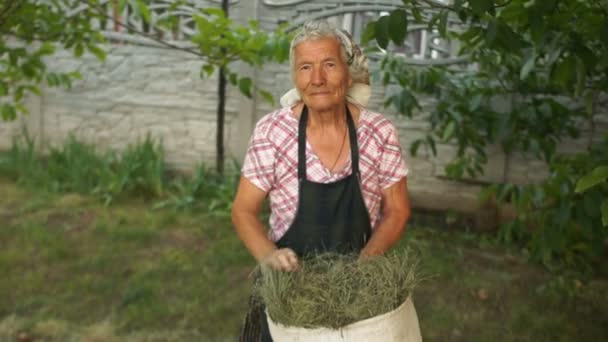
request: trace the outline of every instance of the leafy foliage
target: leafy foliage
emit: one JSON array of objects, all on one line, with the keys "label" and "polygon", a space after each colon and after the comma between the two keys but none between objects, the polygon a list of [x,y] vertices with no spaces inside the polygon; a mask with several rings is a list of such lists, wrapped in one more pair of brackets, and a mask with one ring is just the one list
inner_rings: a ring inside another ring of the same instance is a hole
[{"label": "leafy foliage", "polygon": [[85,11],[81,15],[68,17],[64,14],[74,9],[79,5],[79,1],[69,0],[45,1],[21,0],[5,0],[0,5],[0,97],[10,96],[10,101],[1,101],[2,120],[14,120],[19,112],[28,113],[23,102],[25,96],[30,93],[39,94],[39,83],[43,82],[50,86],[63,86],[70,87],[72,79],[79,78],[78,72],[62,73],[49,72],[42,58],[54,54],[58,46],[71,50],[77,58],[87,50],[103,60],[105,56],[104,51],[98,47],[104,40],[103,36],[91,26],[91,20],[95,14]]},{"label": "leafy foliage", "polygon": [[[180,175],[170,176],[164,157],[164,151],[161,143],[157,142],[148,135],[143,141],[129,146],[122,152],[100,152],[91,144],[86,144],[71,136],[61,146],[51,147],[47,156],[41,156],[34,140],[26,132],[21,139],[15,139],[10,150],[0,154],[0,174],[15,180],[24,185],[59,193],[73,192],[95,195],[107,205],[117,200],[131,196],[137,196],[156,199],[155,209],[167,208],[181,211],[186,210],[197,210],[212,213],[217,216],[229,216],[239,177],[236,171],[223,176],[212,171],[202,164],[195,168],[194,173],[191,177]],[[232,170],[238,170],[237,164]]]},{"label": "leafy foliage", "polygon": [[[201,59],[201,77],[210,76],[217,68],[226,68],[230,82],[245,95],[250,97],[256,89],[266,101],[274,102],[268,92],[254,88],[250,78],[229,70],[229,64],[240,61],[252,66],[260,66],[266,61],[284,62],[288,57],[289,38],[281,28],[270,34],[259,28],[255,20],[246,25],[240,25],[231,20],[219,8],[203,8],[191,15],[198,32],[191,37],[192,47],[182,47],[169,42],[165,39],[141,31],[108,15],[98,0],[62,0],[48,1],[26,0],[8,0],[0,4],[0,97],[11,96],[0,103],[0,111],[3,120],[14,120],[18,113],[28,113],[23,101],[28,93],[39,94],[39,84],[43,82],[50,87],[59,86],[70,87],[73,79],[80,78],[79,72],[55,73],[47,69],[44,58],[53,55],[58,47],[71,50],[76,57],[81,57],[86,51],[105,61],[105,53],[102,47],[105,39],[93,22],[105,22],[112,21],[114,25],[123,26],[130,32],[155,40],[167,47],[198,55]],[[126,7],[149,26],[175,30],[184,11],[179,12],[179,7],[184,1],[174,1],[161,20],[153,21],[151,0],[119,0],[114,3],[119,13]],[[85,11],[75,11],[84,6]]]},{"label": "leafy foliage", "polygon": [[[550,165],[550,175],[545,181],[539,184],[520,186],[509,184],[493,185],[484,191],[483,196],[495,194],[500,202],[509,202],[515,205],[517,212],[517,218],[503,227],[498,236],[501,241],[509,243],[519,240],[529,241],[529,249],[532,256],[550,268],[560,267],[559,260],[569,266],[586,267],[585,271],[591,271],[589,261],[597,259],[603,252],[607,228],[604,210],[608,188],[608,182],[599,183],[585,191],[576,191],[578,179],[585,180],[584,174],[589,170],[602,170],[608,162],[608,135],[603,142],[594,146],[588,155],[582,154],[570,156],[556,156]],[[592,171],[591,176],[598,174]]]},{"label": "leafy foliage", "polygon": [[[18,113],[28,113],[23,101],[27,92],[39,94],[38,84],[45,80],[48,86],[71,86],[72,79],[81,77],[77,72],[63,73],[48,72],[42,57],[53,55],[57,46],[73,50],[76,57],[80,57],[86,49],[101,60],[105,59],[105,53],[99,44],[105,41],[97,26],[92,26],[94,22],[102,23],[103,28],[109,21],[116,27],[124,28],[127,32],[144,37],[166,47],[196,55],[201,59],[200,76],[207,77],[219,70],[220,88],[217,114],[217,171],[223,173],[224,158],[223,135],[226,79],[244,95],[249,97],[258,92],[262,99],[274,105],[274,98],[269,92],[256,88],[250,78],[230,69],[232,62],[240,61],[257,68],[267,61],[283,62],[288,58],[289,38],[280,26],[275,32],[270,34],[260,28],[254,20],[243,26],[229,19],[221,8],[202,8],[188,14],[180,7],[187,2],[180,0],[174,0],[167,6],[159,6],[150,0],[118,0],[103,4],[98,0],[58,0],[48,1],[26,0],[6,0],[0,7],[0,99],[10,94],[11,99],[0,102],[0,114],[5,121],[16,119]],[[177,32],[184,15],[192,15],[186,20],[195,24],[195,33],[190,38],[191,47],[173,43],[163,36],[162,31]],[[126,11],[130,17],[137,17],[143,21],[143,30],[116,16],[108,15],[107,6],[112,6],[116,14]],[[39,45],[39,49],[30,49],[32,43]],[[158,17],[154,11],[164,11]],[[11,20],[2,21],[3,17]]]},{"label": "leafy foliage", "polygon": [[137,144],[128,146],[122,153],[110,152],[98,152],[94,145],[80,142],[74,136],[70,136],[62,145],[51,147],[47,155],[42,156],[36,146],[36,142],[25,133],[21,139],[15,139],[10,150],[0,155],[0,173],[28,186],[44,189],[54,192],[74,192],[99,195],[107,204],[122,196],[131,194],[155,196],[163,196],[167,186],[164,157],[162,146],[154,141],[148,136],[144,141]]},{"label": "leafy foliage", "polygon": [[239,175],[236,171],[239,167],[234,167],[232,172],[224,175],[220,175],[212,171],[204,165],[201,164],[195,168],[193,177],[179,177],[174,179],[168,186],[168,198],[161,201],[154,206],[155,209],[166,208],[171,208],[178,211],[189,210],[202,210],[210,212],[214,212],[217,216],[229,217],[231,210],[239,179]]},{"label": "leafy foliage", "polygon": [[[560,155],[557,150],[558,143],[566,138],[579,138],[584,122],[593,128],[596,117],[604,106],[608,81],[608,3],[601,1],[534,1],[457,0],[448,5],[432,1],[418,1],[404,0],[402,7],[370,24],[366,31],[365,39],[374,40],[384,49],[391,42],[399,44],[410,20],[422,24],[421,10],[431,9],[435,15],[425,24],[443,38],[456,42],[471,67],[453,66],[412,67],[397,56],[388,55],[381,61],[383,83],[399,85],[399,91],[388,97],[385,104],[394,106],[398,111],[410,117],[421,107],[416,98],[421,94],[434,97],[437,103],[428,117],[429,129],[425,137],[413,142],[411,152],[415,155],[422,146],[436,156],[438,143],[452,143],[457,147],[456,156],[446,168],[446,173],[453,178],[476,177],[483,173],[489,145],[499,145],[508,157],[516,153],[534,156],[547,163],[551,175],[542,184],[518,185],[505,183],[492,186],[482,195],[484,199],[495,197],[513,204],[518,210],[517,219],[501,228],[501,237],[505,242],[520,238],[526,240],[534,258],[549,264],[560,261],[572,265],[586,265],[603,250],[603,242],[608,236],[608,230],[602,228],[601,213],[608,212],[601,199],[608,197],[604,174],[607,165],[605,153],[606,143],[589,141],[587,152],[569,156]],[[390,33],[385,22],[397,17],[403,18],[403,10],[409,15],[400,24],[392,23]],[[463,24],[462,31],[448,31],[449,23],[457,19]],[[580,178],[579,191],[575,192],[575,185]]]}]

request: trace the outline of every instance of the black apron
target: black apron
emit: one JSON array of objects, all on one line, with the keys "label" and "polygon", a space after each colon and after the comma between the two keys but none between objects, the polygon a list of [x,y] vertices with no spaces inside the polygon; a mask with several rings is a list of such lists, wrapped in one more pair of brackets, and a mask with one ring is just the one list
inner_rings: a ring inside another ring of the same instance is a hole
[{"label": "black apron", "polygon": [[[304,106],[299,120],[298,141],[298,160],[299,202],[294,220],[287,232],[276,242],[277,248],[291,248],[301,258],[323,252],[358,253],[365,245],[371,235],[371,227],[369,215],[363,199],[360,186],[359,157],[356,129],[349,109],[346,106],[346,118],[348,126],[351,149],[352,174],[342,179],[331,183],[315,183],[306,179],[306,130],[308,115],[308,108]],[[262,341],[267,342],[272,341],[269,332],[263,306],[258,305],[257,313],[250,312],[246,320],[241,337],[241,341],[250,342]],[[252,326],[259,324],[259,328]]]}]

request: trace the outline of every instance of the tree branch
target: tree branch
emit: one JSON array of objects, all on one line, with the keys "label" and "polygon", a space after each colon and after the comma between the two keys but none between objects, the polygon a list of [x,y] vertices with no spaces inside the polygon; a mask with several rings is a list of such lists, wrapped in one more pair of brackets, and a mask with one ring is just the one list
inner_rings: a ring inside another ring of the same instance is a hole
[{"label": "tree branch", "polygon": [[42,37],[44,36],[27,36],[14,32],[10,31],[6,33],[6,34],[22,40],[28,42],[34,41],[47,42],[56,42],[60,38],[61,34],[59,34],[55,37],[51,36]]},{"label": "tree branch", "polygon": [[455,12],[456,10],[455,8],[448,5],[444,5],[435,1],[431,0],[422,0],[420,1],[428,5],[430,8],[439,9],[449,10]]},{"label": "tree branch", "polygon": [[115,20],[112,16],[107,15],[104,10],[100,6],[93,3],[88,0],[80,0],[80,2],[89,5],[90,8],[94,9],[97,14],[110,21],[113,22],[119,26],[123,27],[138,35],[154,41],[164,46],[169,48],[186,52],[197,56],[202,58],[207,59],[207,57],[199,52],[192,49],[187,48],[172,44],[164,40],[142,31],[130,24]]}]

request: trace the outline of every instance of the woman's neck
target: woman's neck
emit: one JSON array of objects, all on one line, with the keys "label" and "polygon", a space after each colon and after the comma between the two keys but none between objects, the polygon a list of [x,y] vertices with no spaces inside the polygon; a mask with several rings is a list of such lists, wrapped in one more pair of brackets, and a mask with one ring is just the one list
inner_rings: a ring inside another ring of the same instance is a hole
[{"label": "woman's neck", "polygon": [[308,109],[309,117],[307,125],[311,128],[319,127],[323,127],[327,128],[333,126],[338,127],[342,127],[346,120],[346,106],[337,106],[327,110],[320,111],[316,111],[310,108]]},{"label": "woman's neck", "polygon": [[[312,117],[310,107],[309,110],[309,114],[308,127],[311,127],[311,121],[315,122],[322,122],[322,124],[331,123],[335,125],[340,124],[341,120],[344,122],[346,116],[344,112],[341,114],[325,115],[321,114],[319,121],[315,121],[318,117]],[[347,103],[350,112],[356,127],[358,126],[358,122],[361,110],[355,105],[351,103]],[[304,106],[304,102],[299,102],[291,108],[291,109],[294,116],[298,121]],[[345,111],[346,107],[342,107],[342,110]],[[326,114],[332,114],[331,112]]]}]

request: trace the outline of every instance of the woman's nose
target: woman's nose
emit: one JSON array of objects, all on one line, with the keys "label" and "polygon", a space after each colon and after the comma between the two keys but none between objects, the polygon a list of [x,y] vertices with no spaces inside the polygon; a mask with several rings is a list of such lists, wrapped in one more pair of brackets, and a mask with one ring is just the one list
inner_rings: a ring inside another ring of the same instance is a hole
[{"label": "woman's nose", "polygon": [[318,68],[313,68],[312,74],[311,77],[311,81],[313,85],[323,85],[325,82],[325,76],[323,73],[322,69]]}]

